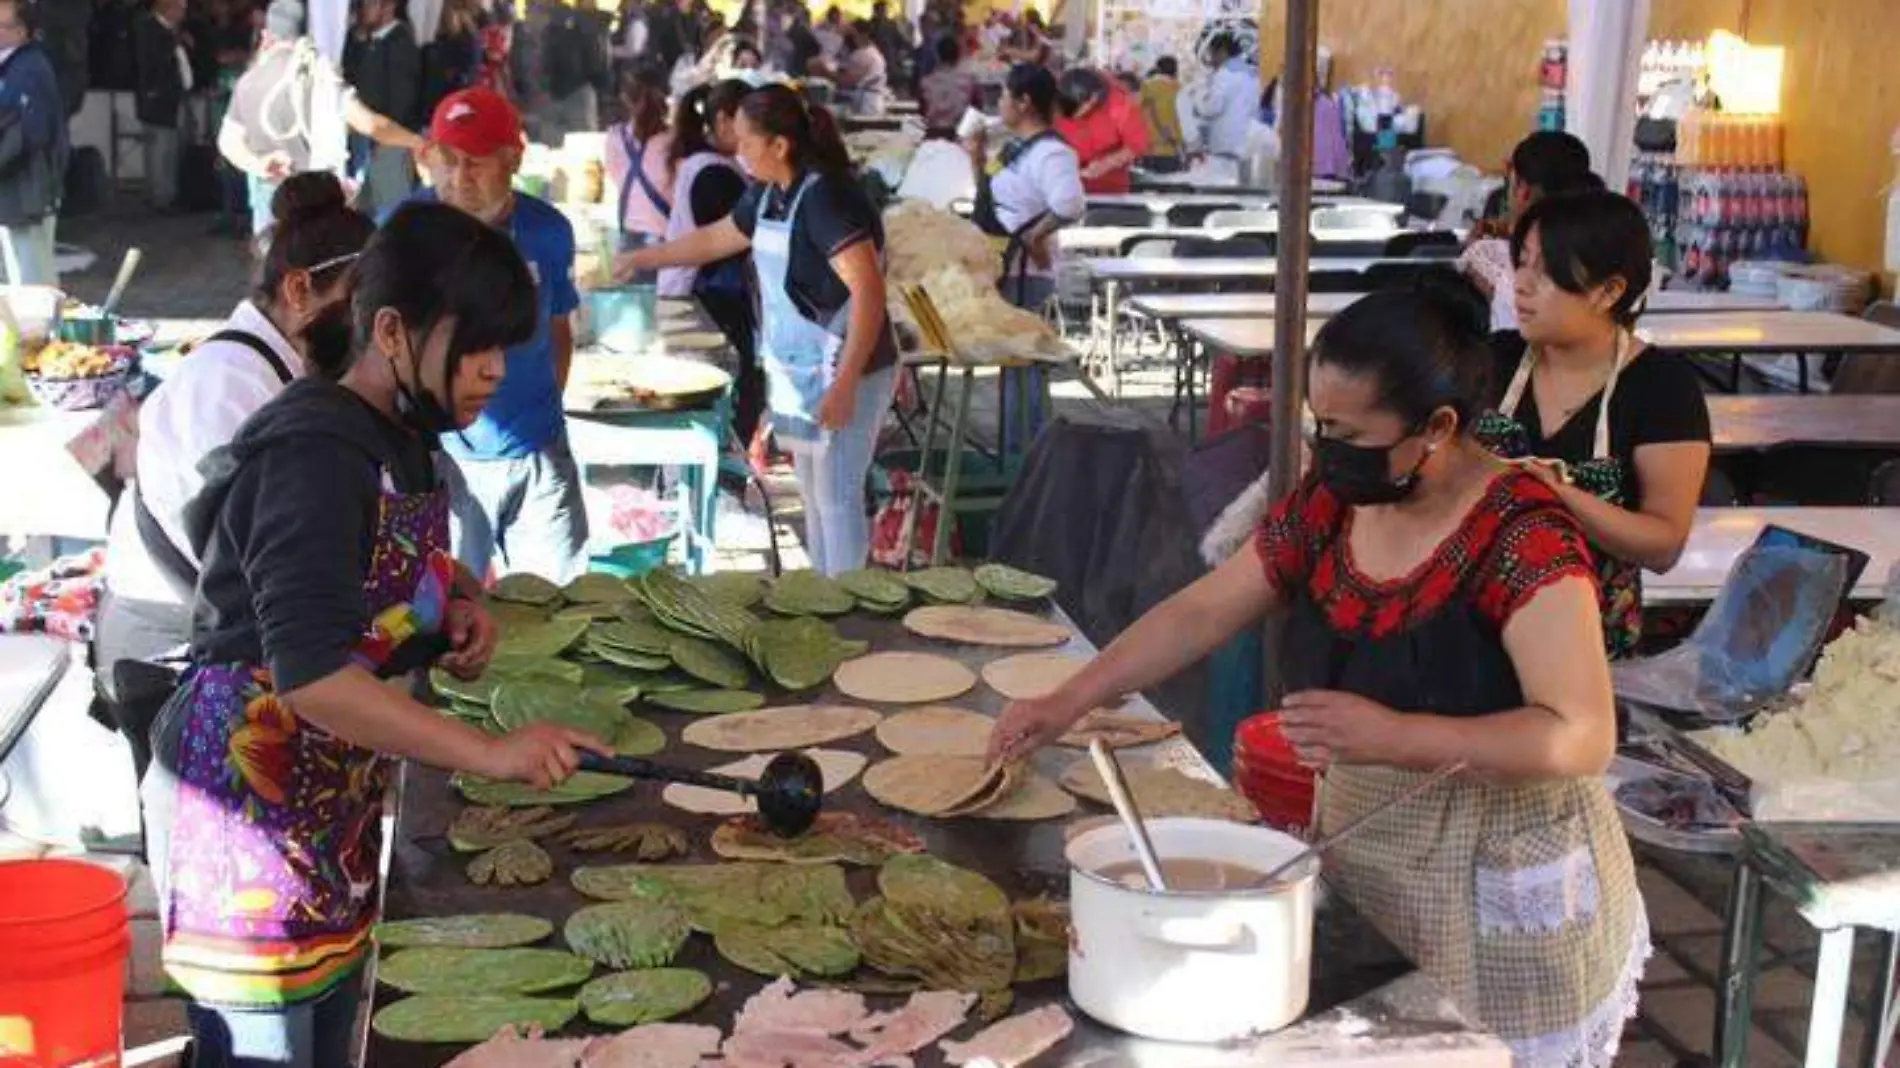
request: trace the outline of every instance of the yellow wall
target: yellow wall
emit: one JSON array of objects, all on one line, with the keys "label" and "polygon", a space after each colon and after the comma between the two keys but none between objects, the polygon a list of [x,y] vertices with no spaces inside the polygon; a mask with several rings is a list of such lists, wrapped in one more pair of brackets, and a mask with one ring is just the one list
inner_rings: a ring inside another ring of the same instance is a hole
[{"label": "yellow wall", "polygon": [[[1829,260],[1872,269],[1881,264],[1884,229],[1883,188],[1895,178],[1888,142],[1900,120],[1900,64],[1892,56],[1900,37],[1900,0],[1652,0],[1650,37],[1699,39],[1720,28],[1740,33],[1756,44],[1787,48],[1783,98],[1789,167],[1807,178],[1811,191],[1813,226],[1810,248]],[[1487,169],[1495,169],[1516,141],[1532,127],[1537,104],[1536,67],[1544,40],[1566,35],[1566,0],[1440,0],[1434,3],[1402,3],[1397,0],[1320,0],[1320,41],[1334,51],[1334,85],[1365,81],[1382,65],[1394,68],[1403,95],[1428,109],[1430,140]],[[1262,17],[1263,69],[1275,72],[1284,49],[1284,0],[1267,0]]]},{"label": "yellow wall", "polygon": [[1811,248],[1824,259],[1870,269],[1881,266],[1886,212],[1881,192],[1895,176],[1889,141],[1900,120],[1900,64],[1893,60],[1894,43],[1900,42],[1900,5],[1893,0],[1654,0],[1657,21],[1667,17],[1673,36],[1698,37],[1720,28],[1738,32],[1756,45],[1784,47],[1787,52],[1782,98],[1786,126],[1788,166],[1809,182],[1812,219]]},{"label": "yellow wall", "polygon": [[[1488,170],[1496,170],[1518,140],[1533,128],[1538,102],[1537,70],[1545,40],[1565,35],[1566,0],[1467,0],[1403,3],[1398,0],[1320,0],[1320,43],[1333,51],[1333,85],[1368,83],[1377,69],[1390,65],[1396,73],[1400,93],[1427,111],[1427,135],[1432,144],[1453,147],[1463,158]],[[1262,15],[1261,51],[1263,72],[1278,71],[1284,50],[1285,0],[1268,0]]]}]

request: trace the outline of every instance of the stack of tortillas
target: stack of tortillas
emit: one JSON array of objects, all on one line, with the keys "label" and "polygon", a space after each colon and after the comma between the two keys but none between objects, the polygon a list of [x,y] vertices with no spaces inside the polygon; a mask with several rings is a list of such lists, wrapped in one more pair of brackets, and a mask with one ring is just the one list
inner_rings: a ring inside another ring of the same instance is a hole
[{"label": "stack of tortillas", "polygon": [[770,752],[819,745],[858,735],[878,725],[883,717],[875,711],[851,706],[809,705],[782,707],[699,719],[688,725],[681,734],[683,741],[703,748],[735,752]]},{"label": "stack of tortillas", "polygon": [[1149,719],[1098,709],[1078,720],[1058,741],[1062,746],[1085,749],[1095,740],[1099,739],[1112,749],[1137,747],[1176,737],[1181,731],[1179,724],[1161,719]]},{"label": "stack of tortillas", "polygon": [[949,658],[922,653],[890,652],[864,656],[845,662],[836,671],[832,679],[839,691],[854,699],[877,703],[904,704],[938,702],[958,697],[974,687],[977,678],[967,667]]},{"label": "stack of tortillas", "polygon": [[864,778],[865,789],[878,803],[906,812],[940,818],[965,816],[1004,820],[1040,820],[1064,816],[1075,809],[1075,801],[1046,776],[1022,766],[991,765],[985,757],[993,720],[976,712],[948,707],[931,707],[895,714],[879,725],[877,738],[899,756],[870,767]]},{"label": "stack of tortillas", "polygon": [[956,605],[937,605],[915,609],[904,617],[903,626],[922,637],[968,644],[1012,648],[1045,648],[1066,643],[1070,636],[1067,628],[1025,613],[1005,609]]},{"label": "stack of tortillas", "polygon": [[[675,783],[664,788],[662,798],[666,803],[688,812],[726,816],[743,815],[755,811],[756,807],[752,799],[735,793]],[[830,794],[847,784],[863,770],[868,761],[861,753],[820,748],[803,750],[820,767],[825,794]],[[737,762],[709,769],[712,773],[757,781],[774,755],[759,753]]]},{"label": "stack of tortillas", "polygon": [[1075,800],[1046,777],[1019,764],[992,764],[982,756],[940,756],[915,754],[894,757],[871,767],[864,776],[864,788],[878,802],[892,808],[935,818],[969,817],[1005,820],[1043,820],[1067,815],[1075,809]]},{"label": "stack of tortillas", "polygon": [[[1231,790],[1169,768],[1123,763],[1124,776],[1135,803],[1144,817],[1194,817],[1252,823],[1260,818],[1248,800]],[[1090,760],[1075,762],[1061,777],[1061,787],[1098,804],[1109,805],[1110,799],[1106,786]]]}]

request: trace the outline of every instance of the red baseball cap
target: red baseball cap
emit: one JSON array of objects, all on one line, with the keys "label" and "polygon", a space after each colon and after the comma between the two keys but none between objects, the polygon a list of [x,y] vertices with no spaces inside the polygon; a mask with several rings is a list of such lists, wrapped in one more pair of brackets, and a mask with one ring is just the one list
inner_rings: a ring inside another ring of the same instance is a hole
[{"label": "red baseball cap", "polygon": [[504,96],[488,88],[476,87],[455,92],[444,98],[435,110],[429,130],[430,140],[471,156],[484,157],[521,144],[523,132],[521,116],[513,104]]}]

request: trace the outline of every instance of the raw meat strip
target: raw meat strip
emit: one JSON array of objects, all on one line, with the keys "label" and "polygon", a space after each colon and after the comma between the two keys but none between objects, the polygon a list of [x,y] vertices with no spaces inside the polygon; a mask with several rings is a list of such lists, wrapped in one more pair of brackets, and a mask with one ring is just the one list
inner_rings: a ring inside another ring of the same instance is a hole
[{"label": "raw meat strip", "polygon": [[719,1050],[723,1035],[718,1027],[670,1023],[653,1023],[634,1027],[613,1036],[594,1039],[581,1059],[581,1068],[697,1068]]},{"label": "raw meat strip", "polygon": [[864,1065],[878,1063],[895,1056],[913,1053],[942,1038],[963,1023],[976,1000],[975,995],[941,991],[924,991],[913,994],[905,1006],[893,1012],[873,1014],[851,1030],[851,1037],[866,1047]]},{"label": "raw meat strip", "polygon": [[448,1063],[448,1068],[571,1068],[580,1062],[590,1039],[556,1040],[543,1039],[539,1028],[532,1028],[524,1037],[513,1025],[503,1028],[488,1040],[465,1049]]},{"label": "raw meat strip", "polygon": [[1061,1006],[1051,1005],[1003,1020],[983,1030],[967,1042],[942,1042],[939,1047],[949,1064],[959,1066],[981,1062],[1001,1068],[1016,1068],[1029,1062],[1062,1042],[1073,1031],[1074,1021]]},{"label": "raw meat strip", "polygon": [[770,1032],[808,1032],[827,1036],[844,1034],[860,1023],[869,1014],[862,995],[846,991],[819,989],[795,994],[796,987],[789,979],[780,978],[749,1000],[736,1018],[733,1031],[735,1037],[747,1033]]}]

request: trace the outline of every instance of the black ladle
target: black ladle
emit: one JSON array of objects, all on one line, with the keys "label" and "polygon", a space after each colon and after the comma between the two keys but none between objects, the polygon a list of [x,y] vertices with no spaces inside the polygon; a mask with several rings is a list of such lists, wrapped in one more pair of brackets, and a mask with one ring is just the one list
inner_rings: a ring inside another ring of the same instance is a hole
[{"label": "black ladle", "polygon": [[584,750],[580,755],[580,767],[585,770],[649,780],[677,783],[734,793],[753,798],[766,829],[780,838],[795,838],[811,828],[821,810],[824,789],[821,769],[811,758],[797,752],[781,752],[768,763],[757,781],[675,767],[644,759],[624,757],[606,757]]}]

